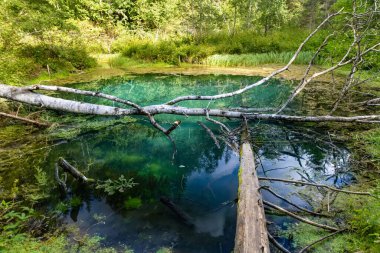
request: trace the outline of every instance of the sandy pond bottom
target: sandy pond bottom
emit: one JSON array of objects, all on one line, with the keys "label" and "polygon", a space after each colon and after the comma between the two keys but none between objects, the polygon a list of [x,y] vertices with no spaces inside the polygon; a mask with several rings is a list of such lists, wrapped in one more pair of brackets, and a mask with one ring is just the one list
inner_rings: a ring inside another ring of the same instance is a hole
[{"label": "sandy pond bottom", "polygon": [[[46,167],[51,167],[58,157],[63,157],[74,164],[90,177],[103,180],[108,178],[117,179],[121,174],[128,178],[133,177],[137,185],[128,191],[108,196],[88,187],[71,182],[70,202],[77,202],[63,217],[65,223],[78,226],[81,232],[104,237],[104,244],[118,248],[125,246],[137,252],[155,252],[164,247],[170,248],[175,252],[229,252],[233,251],[236,222],[236,203],[238,184],[239,155],[221,141],[221,149],[217,148],[208,134],[195,122],[202,119],[171,116],[157,117],[162,123],[180,119],[184,122],[172,135],[177,147],[177,152],[173,160],[173,145],[143,119],[126,125],[114,125],[102,130],[89,133],[70,141],[54,147],[49,154]],[[344,147],[325,141],[326,133],[316,132],[293,126],[258,123],[249,124],[260,176],[265,176],[326,183],[331,185],[340,186],[351,183],[354,177],[347,169],[349,153]],[[130,99],[143,104],[163,102],[178,95],[200,92],[212,94],[240,87],[258,79],[254,77],[230,76],[184,76],[138,75],[84,84],[74,85],[78,87],[85,87]],[[240,105],[265,107],[274,106],[287,96],[290,87],[279,81],[273,81],[265,87],[235,98],[213,103],[210,107]],[[287,197],[297,204],[306,208],[312,208],[312,201],[304,197],[308,192],[307,188],[268,182],[272,189]],[[184,223],[166,206],[160,202],[160,197],[166,197],[191,217],[191,226]],[[271,231],[284,229],[292,220],[278,216],[268,215],[267,219],[275,223],[269,227]],[[262,192],[265,199],[292,210],[290,206],[266,192]],[[285,238],[278,238],[286,247],[292,249],[291,242]],[[208,122],[204,122],[217,134],[219,129]],[[239,127],[239,122],[226,122],[232,127]],[[195,103],[187,105],[201,106],[203,104]],[[100,121],[108,119],[96,118]]]}]

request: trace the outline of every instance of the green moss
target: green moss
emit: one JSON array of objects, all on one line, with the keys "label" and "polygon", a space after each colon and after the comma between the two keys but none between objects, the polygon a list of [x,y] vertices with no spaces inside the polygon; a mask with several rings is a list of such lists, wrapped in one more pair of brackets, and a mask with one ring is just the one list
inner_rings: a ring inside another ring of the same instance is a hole
[{"label": "green moss", "polygon": [[365,145],[366,150],[371,154],[377,162],[380,157],[380,128],[376,128],[366,132],[362,133],[359,134],[359,138],[361,137],[366,141],[367,145]]},{"label": "green moss", "polygon": [[[57,236],[52,236],[45,240],[44,241],[33,238],[23,234],[21,234],[8,239],[0,237],[0,252],[15,253],[74,253],[72,252],[89,253],[95,252],[98,253],[115,253],[119,251],[111,247],[102,247],[101,244],[102,238],[98,236],[81,236],[80,243],[74,243],[67,238],[67,237],[63,235]],[[126,247],[121,252],[129,253],[133,253],[133,250],[131,250]]]},{"label": "green moss", "polygon": [[[331,211],[337,213],[335,218],[345,222],[345,226],[348,230],[340,234],[334,236],[320,243],[316,244],[313,248],[313,252],[323,253],[324,252],[369,252],[371,253],[380,252],[380,182],[377,187],[373,188],[371,192],[376,197],[366,197],[355,195],[339,194],[336,199],[333,206],[331,206]],[[283,234],[287,237],[292,238],[294,248],[302,248],[330,233],[303,223],[298,223],[289,226]],[[363,191],[356,186],[351,190]]]},{"label": "green moss", "polygon": [[[298,223],[288,227],[284,234],[293,239],[293,247],[300,249],[311,244],[312,243],[329,234],[329,233],[324,230],[302,223]],[[351,243],[356,243],[356,239],[349,234],[341,234],[330,238],[322,242],[317,244],[312,248],[312,252],[319,253],[332,252],[336,253],[351,252],[354,247]]]},{"label": "green moss", "polygon": [[73,207],[77,207],[81,205],[82,201],[80,197],[76,196],[75,196],[71,198],[70,201],[70,206]]},{"label": "green moss", "polygon": [[142,200],[140,198],[136,197],[132,198],[128,198],[130,199],[124,201],[124,207],[128,210],[136,209],[140,208],[142,204]]}]

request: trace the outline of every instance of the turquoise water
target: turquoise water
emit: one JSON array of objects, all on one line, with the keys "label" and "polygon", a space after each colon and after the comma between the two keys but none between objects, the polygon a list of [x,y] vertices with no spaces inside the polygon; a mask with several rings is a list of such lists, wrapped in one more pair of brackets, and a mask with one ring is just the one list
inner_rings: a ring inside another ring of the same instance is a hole
[{"label": "turquoise water", "polygon": [[[77,205],[71,205],[62,218],[65,223],[78,226],[81,232],[105,237],[104,245],[120,248],[127,246],[137,252],[155,252],[164,247],[171,248],[175,252],[229,252],[233,251],[236,222],[236,210],[235,199],[237,199],[239,158],[237,153],[231,149],[220,139],[221,147],[217,147],[206,131],[197,124],[196,120],[202,120],[218,137],[220,133],[218,127],[200,117],[188,118],[181,116],[157,116],[159,121],[168,127],[172,121],[180,119],[183,123],[171,134],[178,150],[173,158],[173,147],[166,137],[155,129],[142,117],[136,117],[137,121],[132,123],[113,125],[103,129],[83,134],[69,141],[62,142],[50,151],[46,164],[46,168],[51,168],[58,157],[63,157],[90,177],[98,180],[117,179],[121,174],[128,178],[133,178],[138,185],[127,191],[109,196],[91,187],[68,181],[71,192],[66,199],[56,200],[56,203],[76,200]],[[351,183],[354,177],[348,170],[349,152],[341,145],[330,141],[326,130],[320,129],[311,131],[300,126],[257,122],[250,122],[250,132],[256,154],[259,176],[278,177],[292,179],[305,179],[315,182],[323,182],[339,187]],[[146,105],[164,102],[180,95],[191,94],[214,94],[230,91],[254,82],[257,77],[227,76],[192,76],[136,75],[84,84],[78,84],[74,87],[97,90]],[[286,98],[291,88],[285,81],[275,80],[268,84],[240,96],[211,103],[205,102],[184,102],[187,106],[232,107],[237,106],[274,107]],[[305,187],[297,187],[281,183],[266,183],[299,205],[312,209],[314,204],[304,198]],[[191,218],[191,226],[183,222],[166,206],[160,201],[160,197],[166,197]],[[267,219],[276,222],[268,228],[272,231],[284,228],[292,220],[270,215]],[[262,192],[265,199],[292,210],[290,206],[280,201],[268,193]],[[233,129],[240,126],[240,122],[224,120]],[[290,240],[281,237],[277,239],[291,249]],[[88,118],[92,121],[105,121],[109,118]],[[92,98],[85,101],[99,102],[113,104]],[[316,192],[316,198],[322,193]]]}]

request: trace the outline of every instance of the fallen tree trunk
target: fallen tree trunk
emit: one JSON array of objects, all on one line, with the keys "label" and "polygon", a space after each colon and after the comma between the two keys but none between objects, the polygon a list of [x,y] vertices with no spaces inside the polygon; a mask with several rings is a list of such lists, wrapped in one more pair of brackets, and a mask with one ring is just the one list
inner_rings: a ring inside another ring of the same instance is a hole
[{"label": "fallen tree trunk", "polygon": [[244,129],[241,148],[241,158],[239,172],[239,191],[237,213],[237,222],[234,253],[270,253],[266,222],[262,199],[259,190],[260,187],[255,167],[255,160],[253,154],[253,152],[247,137],[248,133],[247,129]]},{"label": "fallen tree trunk", "polygon": [[284,121],[307,122],[357,122],[361,123],[366,122],[375,122],[380,123],[380,115],[370,115],[346,117],[338,116],[297,116],[287,115],[269,114],[249,113],[224,109],[190,108],[163,104],[161,105],[153,105],[142,107],[144,112],[135,108],[133,109],[126,109],[118,107],[94,104],[76,101],[53,97],[31,91],[29,89],[0,84],[0,97],[15,101],[50,109],[69,112],[73,113],[95,115],[112,116],[145,115],[146,112],[152,115],[161,114],[172,114],[188,116],[209,116],[233,118],[244,118],[254,120],[269,120]]}]

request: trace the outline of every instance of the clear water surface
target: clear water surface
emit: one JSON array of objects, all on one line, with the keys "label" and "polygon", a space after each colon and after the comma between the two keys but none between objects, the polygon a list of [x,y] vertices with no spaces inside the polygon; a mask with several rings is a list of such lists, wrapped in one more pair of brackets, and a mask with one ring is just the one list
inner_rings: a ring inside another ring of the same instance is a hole
[{"label": "clear water surface", "polygon": [[[171,134],[176,144],[177,152],[173,160],[173,147],[166,137],[155,129],[142,117],[137,117],[137,122],[126,124],[117,124],[98,131],[93,131],[56,146],[50,152],[46,167],[51,168],[59,156],[69,161],[90,177],[103,180],[108,178],[117,179],[121,174],[128,178],[132,177],[138,185],[128,191],[108,196],[90,187],[70,181],[71,192],[68,198],[79,203],[69,208],[63,218],[65,223],[78,226],[81,232],[99,235],[106,238],[103,244],[117,248],[125,246],[137,252],[155,252],[163,247],[171,248],[175,252],[229,252],[233,251],[236,222],[236,206],[234,201],[237,197],[238,182],[239,156],[222,141],[220,150],[204,129],[197,124],[197,120],[201,120],[217,134],[218,127],[200,117],[188,118],[184,116],[156,116],[159,121],[169,126],[172,121],[180,119],[183,123]],[[326,141],[327,132],[307,130],[298,126],[260,122],[250,122],[250,129],[252,141],[256,153],[259,175],[263,176],[306,180],[340,186],[351,183],[354,178],[347,168],[350,153],[343,146]],[[191,94],[214,94],[230,91],[254,82],[257,77],[225,76],[136,75],[75,85],[75,87],[96,90],[135,101],[143,105],[161,103],[180,95]],[[285,80],[274,80],[267,84],[238,97],[211,102],[186,102],[181,104],[189,106],[232,107],[236,106],[275,107],[289,94],[290,86]],[[297,204],[312,209],[312,204],[304,199],[306,188],[287,184],[266,182],[273,190],[286,196]],[[185,224],[166,206],[160,200],[161,196],[168,198],[191,219],[191,225]],[[271,230],[284,228],[286,224],[293,221],[285,217],[268,215],[268,220],[273,221],[275,226]],[[264,191],[263,195],[265,199],[292,210],[290,206]],[[239,127],[240,122],[224,120],[232,128]],[[278,238],[286,247],[291,249],[290,241],[285,238]],[[108,104],[112,103],[91,98],[86,100]],[[110,118],[97,117],[88,119],[102,121]]]}]

